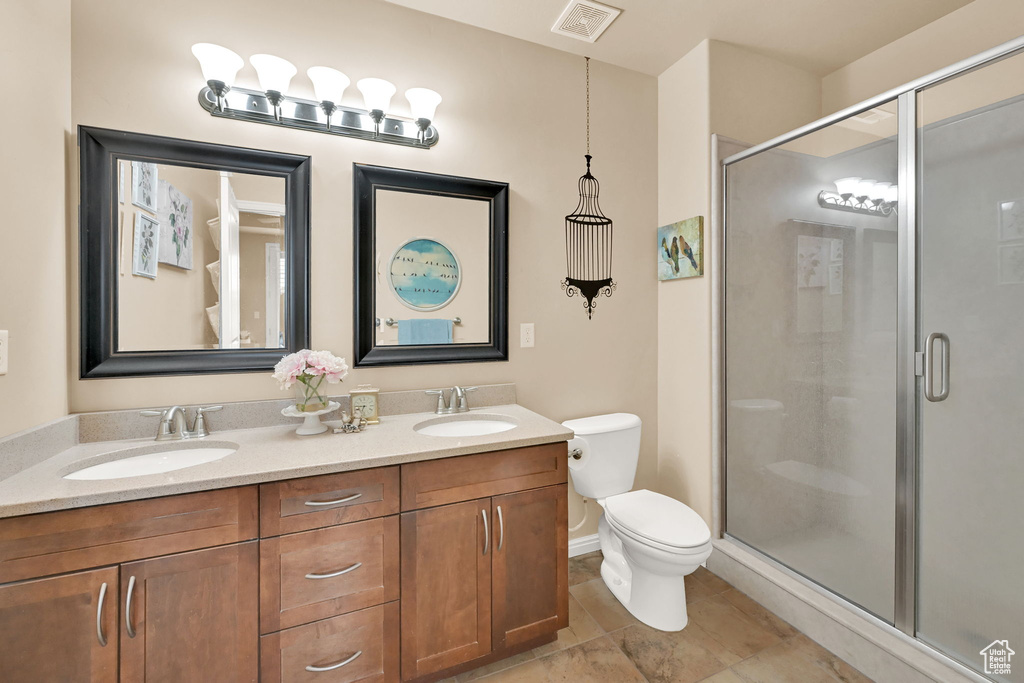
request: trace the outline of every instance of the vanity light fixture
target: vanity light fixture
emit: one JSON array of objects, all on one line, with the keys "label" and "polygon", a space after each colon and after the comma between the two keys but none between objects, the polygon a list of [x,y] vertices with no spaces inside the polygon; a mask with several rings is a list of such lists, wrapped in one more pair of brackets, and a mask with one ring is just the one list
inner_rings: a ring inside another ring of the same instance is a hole
[{"label": "vanity light fixture", "polygon": [[413,117],[419,130],[419,135],[422,141],[434,117],[437,107],[442,100],[441,96],[433,90],[418,87],[406,90],[405,95],[410,105]]},{"label": "vanity light fixture", "polygon": [[216,97],[216,104],[218,112],[223,112],[225,95],[231,90],[238,72],[244,65],[244,61],[239,55],[228,49],[218,45],[209,43],[197,43],[191,47],[194,56],[199,60],[203,74],[209,88]]},{"label": "vanity light fixture", "polygon": [[261,90],[234,87],[235,77],[245,62],[240,56],[225,47],[208,43],[198,43],[191,48],[199,62],[207,85],[199,93],[199,104],[214,117],[268,124],[427,149],[440,140],[432,119],[442,96],[425,88],[411,88],[405,92],[411,109],[412,119],[391,113],[391,100],[398,88],[380,78],[363,78],[356,84],[363,96],[366,109],[343,106],[340,99],[352,81],[343,73],[328,66],[313,66],[306,71],[314,90],[316,101],[290,96],[288,91],[297,68],[285,59],[267,54],[251,55],[250,62],[256,70]]},{"label": "vanity light fixture", "polygon": [[590,126],[589,57],[586,57],[586,173],[578,179],[579,201],[575,210],[565,217],[565,239],[567,276],[561,283],[561,287],[570,298],[578,294],[584,299],[584,307],[590,320],[596,304],[595,300],[602,295],[610,297],[617,286],[611,275],[613,236],[613,221],[602,213],[598,202],[600,188],[598,180],[591,174]]},{"label": "vanity light fixture", "polygon": [[818,194],[818,204],[823,208],[839,210],[876,216],[887,217],[897,212],[898,196],[898,187],[889,181],[879,182],[875,180],[852,176],[836,179],[834,183],[837,191],[823,190]]},{"label": "vanity light fixture", "polygon": [[274,108],[274,116],[277,121],[281,121],[281,105],[292,78],[297,72],[296,67],[285,59],[267,54],[257,54],[251,56],[249,61],[256,70],[260,85],[266,95],[267,99]]},{"label": "vanity light fixture", "polygon": [[379,135],[380,125],[389,109],[391,100],[397,89],[392,83],[383,79],[375,78],[364,78],[357,82],[357,87],[363,96],[365,106],[375,126],[375,135]]},{"label": "vanity light fixture", "polygon": [[327,117],[327,131],[331,130],[332,116],[335,112],[345,90],[351,82],[347,76],[338,70],[324,66],[315,66],[307,69],[307,74],[313,84],[316,97],[320,102],[320,106]]}]

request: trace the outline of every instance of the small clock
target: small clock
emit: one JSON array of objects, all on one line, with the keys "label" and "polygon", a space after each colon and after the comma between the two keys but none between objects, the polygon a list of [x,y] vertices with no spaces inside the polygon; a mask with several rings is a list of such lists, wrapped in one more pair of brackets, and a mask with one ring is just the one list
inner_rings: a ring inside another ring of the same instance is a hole
[{"label": "small clock", "polygon": [[353,412],[358,408],[362,417],[366,419],[368,424],[379,424],[378,403],[379,388],[372,388],[369,384],[360,385],[354,390],[350,391],[350,396],[351,408]]}]

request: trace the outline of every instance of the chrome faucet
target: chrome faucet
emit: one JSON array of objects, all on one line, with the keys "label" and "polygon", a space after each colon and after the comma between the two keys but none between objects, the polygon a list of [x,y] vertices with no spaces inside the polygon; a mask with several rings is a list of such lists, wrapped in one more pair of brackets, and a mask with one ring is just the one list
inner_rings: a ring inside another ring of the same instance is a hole
[{"label": "chrome faucet", "polygon": [[469,411],[467,393],[477,390],[479,387],[461,387],[456,385],[450,389],[450,399],[446,399],[444,389],[424,391],[429,395],[436,395],[438,398],[435,414],[442,415],[467,412]]},{"label": "chrome faucet", "polygon": [[187,428],[185,409],[180,406],[176,405],[162,411],[158,410],[144,410],[139,413],[144,416],[156,416],[161,418],[158,429],[156,441],[179,440],[194,438],[203,438],[209,435],[209,431],[205,417],[205,413],[219,411],[224,406],[198,407],[192,431]]}]

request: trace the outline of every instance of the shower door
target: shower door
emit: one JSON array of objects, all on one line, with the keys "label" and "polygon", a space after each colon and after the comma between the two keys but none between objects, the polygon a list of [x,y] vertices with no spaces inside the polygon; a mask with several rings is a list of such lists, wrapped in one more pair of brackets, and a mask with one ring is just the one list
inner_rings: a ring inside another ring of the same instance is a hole
[{"label": "shower door", "polygon": [[917,295],[919,368],[917,492],[917,637],[998,681],[1024,681],[1024,358],[1024,56],[1018,55],[917,92]]}]

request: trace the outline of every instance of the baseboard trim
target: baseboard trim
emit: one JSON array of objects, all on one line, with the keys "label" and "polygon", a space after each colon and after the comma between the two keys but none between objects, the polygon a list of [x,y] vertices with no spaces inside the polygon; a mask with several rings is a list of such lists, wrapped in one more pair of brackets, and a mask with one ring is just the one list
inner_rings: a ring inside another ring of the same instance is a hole
[{"label": "baseboard trim", "polygon": [[573,557],[589,553],[595,551],[600,550],[599,538],[597,534],[583,536],[569,540],[568,549],[568,553],[569,557]]}]

